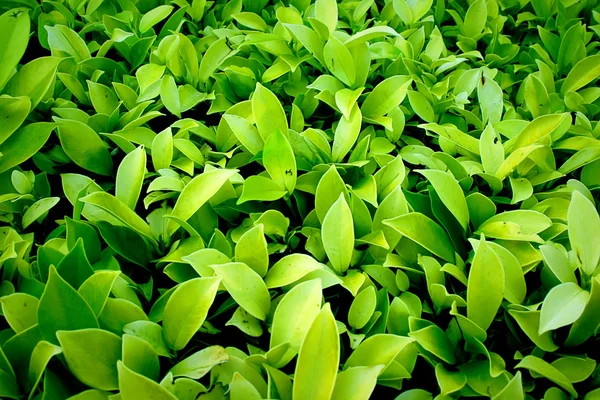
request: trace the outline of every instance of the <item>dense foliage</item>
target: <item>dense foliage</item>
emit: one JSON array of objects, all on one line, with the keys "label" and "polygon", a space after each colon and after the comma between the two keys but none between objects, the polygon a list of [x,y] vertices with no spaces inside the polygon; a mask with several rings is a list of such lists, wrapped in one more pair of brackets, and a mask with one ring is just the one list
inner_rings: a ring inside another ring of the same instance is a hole
[{"label": "dense foliage", "polygon": [[0,397],[15,399],[183,399],[280,400],[444,399],[487,396],[498,400],[600,398],[600,354],[596,333],[600,323],[600,219],[597,208],[600,185],[600,61],[600,6],[596,0],[283,0],[172,0],[1,0],[0,11]]}]

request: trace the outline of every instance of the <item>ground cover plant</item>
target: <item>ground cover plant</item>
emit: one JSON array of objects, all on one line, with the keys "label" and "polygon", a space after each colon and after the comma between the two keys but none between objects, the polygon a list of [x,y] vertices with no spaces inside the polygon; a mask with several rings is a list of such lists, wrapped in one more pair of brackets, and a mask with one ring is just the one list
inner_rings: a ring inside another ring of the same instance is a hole
[{"label": "ground cover plant", "polygon": [[0,9],[0,397],[14,399],[270,399],[317,400],[494,398],[498,400],[600,398],[599,350],[596,332],[600,323],[600,219],[597,208],[600,179],[600,52],[600,7],[595,0],[284,0],[173,0],[1,0]]}]

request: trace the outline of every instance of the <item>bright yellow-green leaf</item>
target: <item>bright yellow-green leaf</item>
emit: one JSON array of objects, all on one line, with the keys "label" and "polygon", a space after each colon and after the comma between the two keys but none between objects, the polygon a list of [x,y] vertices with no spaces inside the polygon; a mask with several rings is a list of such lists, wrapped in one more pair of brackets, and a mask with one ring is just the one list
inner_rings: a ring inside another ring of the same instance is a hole
[{"label": "bright yellow-green leaf", "polygon": [[0,35],[3,39],[0,44],[0,90],[2,89],[9,78],[14,68],[16,68],[28,45],[30,29],[30,19],[29,10],[25,8],[16,8],[5,12],[0,17]]},{"label": "bright yellow-green leaf", "polygon": [[597,245],[597,233],[600,229],[600,217],[593,203],[580,192],[574,189],[568,211],[568,225],[569,239],[577,260],[583,272],[588,275],[592,275],[598,266],[600,259],[600,246]]},{"label": "bright yellow-green leaf", "polygon": [[[185,187],[179,196],[171,214],[185,221],[186,221],[211,198],[215,195],[228,179],[235,174],[238,170],[224,169],[213,169],[206,171],[192,179]],[[169,236],[173,234],[177,229],[177,224],[169,219],[165,233]]]},{"label": "bright yellow-green leaf", "polygon": [[477,247],[473,261],[468,276],[467,299],[467,317],[484,330],[488,329],[496,315],[501,304],[504,294],[504,270],[498,257],[491,247],[482,236]]},{"label": "bright yellow-green leaf", "polygon": [[260,320],[264,320],[270,309],[271,303],[269,293],[265,284],[259,274],[245,264],[240,262],[225,263],[211,266],[217,275],[222,278],[222,282],[225,287],[233,299],[250,314]]},{"label": "bright yellow-green leaf", "polygon": [[169,298],[164,309],[163,320],[164,336],[166,341],[169,346],[175,350],[179,350],[184,348],[206,319],[209,310],[214,300],[221,279],[214,277],[192,279],[180,284]]},{"label": "bright yellow-green leaf", "polygon": [[139,147],[127,155],[126,155],[119,166],[117,173],[115,195],[131,209],[135,209],[141,191],[146,168],[147,155],[143,147]]},{"label": "bright yellow-green leaf", "polygon": [[392,219],[385,220],[383,223],[391,227],[401,234],[412,240],[443,259],[451,263],[454,262],[454,253],[453,246],[446,232],[434,221],[425,215],[417,212],[405,214]]},{"label": "bright yellow-green leaf", "polygon": [[117,361],[118,377],[120,396],[122,400],[132,400],[142,398],[151,398],[157,400],[176,400],[177,397],[157,383],[133,371],[125,366],[121,360]]},{"label": "bright yellow-green leaf", "polygon": [[293,395],[293,400],[315,400],[320,399],[327,400],[331,398],[334,388],[340,356],[340,343],[338,331],[335,319],[331,311],[329,303],[327,303],[314,320],[303,341],[300,350],[294,376]]},{"label": "bright yellow-green leaf", "polygon": [[263,152],[263,163],[267,171],[273,180],[275,182],[286,189],[289,195],[293,194],[296,184],[297,174],[296,161],[293,150],[288,140],[282,131],[276,130],[270,134],[266,140]]},{"label": "bright yellow-green leaf", "polygon": [[354,229],[352,213],[343,195],[342,193],[331,207],[324,218],[321,233],[324,249],[335,271],[340,275],[347,270],[350,264],[354,245]]},{"label": "bright yellow-green leaf", "polygon": [[266,141],[273,132],[280,131],[283,135],[287,135],[288,125],[285,113],[281,104],[273,92],[257,82],[255,91],[252,97],[252,110],[260,136]]}]

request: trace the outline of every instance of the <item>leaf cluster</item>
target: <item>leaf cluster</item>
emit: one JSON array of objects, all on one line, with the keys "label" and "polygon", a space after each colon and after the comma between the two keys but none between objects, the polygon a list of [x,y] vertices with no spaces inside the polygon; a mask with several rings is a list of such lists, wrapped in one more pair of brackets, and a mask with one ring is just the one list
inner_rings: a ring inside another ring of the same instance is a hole
[{"label": "leaf cluster", "polygon": [[600,86],[600,5],[597,0],[284,0],[2,0],[0,8],[0,395],[1,399],[358,400],[377,398],[445,400],[472,397],[502,400],[600,398],[600,374],[597,332],[600,325]]}]

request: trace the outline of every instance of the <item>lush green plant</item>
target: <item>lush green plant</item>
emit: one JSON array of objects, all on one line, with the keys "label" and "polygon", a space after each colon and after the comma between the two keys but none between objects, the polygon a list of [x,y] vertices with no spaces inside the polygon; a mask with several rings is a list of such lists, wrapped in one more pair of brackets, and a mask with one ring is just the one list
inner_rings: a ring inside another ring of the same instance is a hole
[{"label": "lush green plant", "polygon": [[597,208],[600,185],[600,55],[600,6],[596,0],[343,0],[228,0],[43,0],[1,0],[0,5],[0,299],[0,397],[18,399],[279,399],[283,400],[440,399],[487,396],[498,400],[600,398],[597,330],[600,323],[600,219]]}]

